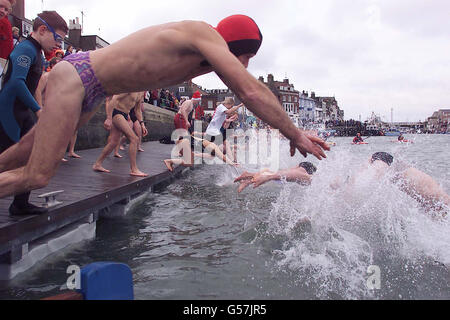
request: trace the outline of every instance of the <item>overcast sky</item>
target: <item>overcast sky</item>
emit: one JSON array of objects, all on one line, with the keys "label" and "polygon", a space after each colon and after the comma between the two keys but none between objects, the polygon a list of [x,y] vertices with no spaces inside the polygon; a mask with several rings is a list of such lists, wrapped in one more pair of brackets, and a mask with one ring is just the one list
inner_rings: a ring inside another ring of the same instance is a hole
[{"label": "overcast sky", "polygon": [[[261,29],[264,39],[258,55],[251,60],[248,70],[256,77],[263,76],[266,80],[268,72],[274,74],[276,81],[287,77],[297,90],[315,91],[318,96],[335,96],[345,113],[345,119],[366,119],[373,111],[387,121],[391,120],[391,108],[394,108],[394,121],[413,121],[424,120],[436,110],[450,107],[450,1],[444,0],[236,0],[219,1],[215,0],[132,0],[128,1],[92,0],[63,1],[59,0],[26,0],[25,17],[32,19],[43,10],[56,10],[67,20],[81,17],[81,11],[85,11],[84,24],[84,35],[96,34],[111,43],[139,29],[151,25],[188,19],[205,21],[215,26],[223,18],[232,14],[245,14],[253,18]],[[196,83],[209,89],[226,87],[214,73],[194,79]]]}]

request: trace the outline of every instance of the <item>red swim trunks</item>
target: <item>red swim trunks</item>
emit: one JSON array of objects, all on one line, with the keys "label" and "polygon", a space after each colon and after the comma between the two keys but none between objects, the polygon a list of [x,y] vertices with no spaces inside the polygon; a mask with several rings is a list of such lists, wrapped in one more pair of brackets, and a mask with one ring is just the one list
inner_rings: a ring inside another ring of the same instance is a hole
[{"label": "red swim trunks", "polygon": [[175,129],[188,129],[187,126],[186,120],[184,118],[180,113],[177,113],[174,118],[174,121]]}]

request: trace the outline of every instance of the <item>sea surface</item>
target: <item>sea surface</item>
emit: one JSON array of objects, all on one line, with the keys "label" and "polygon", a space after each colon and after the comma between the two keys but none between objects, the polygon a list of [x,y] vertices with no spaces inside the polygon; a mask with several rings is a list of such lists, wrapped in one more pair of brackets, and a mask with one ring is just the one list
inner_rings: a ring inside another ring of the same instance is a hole
[{"label": "sea surface", "polygon": [[[72,246],[51,256],[11,281],[0,282],[0,299],[37,299],[58,294],[64,289],[68,275],[66,271],[69,265],[84,265],[97,261],[116,261],[128,264],[132,268],[135,299],[287,299],[450,299],[450,217],[448,208],[440,212],[428,212],[410,196],[401,191],[389,172],[381,178],[367,162],[371,154],[380,151],[390,152],[394,156],[397,169],[413,166],[428,174],[450,194],[450,135],[405,135],[414,142],[406,144],[395,142],[396,137],[370,137],[367,145],[351,145],[352,138],[331,138],[336,144],[322,162],[310,156],[306,159],[318,167],[310,186],[284,182],[270,182],[258,188],[249,187],[239,194],[233,179],[244,170],[255,171],[265,165],[243,165],[237,169],[222,165],[204,165],[188,172],[161,191],[149,194],[124,217],[104,219],[97,222],[96,238]],[[280,147],[280,168],[292,167],[305,160],[300,154],[290,157],[288,142],[282,141]],[[268,159],[260,154],[259,159]]]}]

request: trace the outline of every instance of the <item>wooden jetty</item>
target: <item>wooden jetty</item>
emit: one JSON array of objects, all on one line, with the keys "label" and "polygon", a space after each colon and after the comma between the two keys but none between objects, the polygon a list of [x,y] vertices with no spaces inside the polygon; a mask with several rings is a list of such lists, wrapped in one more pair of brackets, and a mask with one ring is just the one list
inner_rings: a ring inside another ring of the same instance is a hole
[{"label": "wooden jetty", "polygon": [[95,222],[105,214],[122,209],[135,198],[146,194],[178,177],[187,168],[179,167],[175,168],[174,172],[169,172],[162,160],[169,158],[174,144],[165,145],[155,141],[143,143],[144,152],[139,152],[137,159],[139,169],[150,176],[143,178],[129,176],[130,169],[127,151],[120,151],[124,158],[116,158],[111,154],[104,162],[103,166],[111,171],[111,173],[101,173],[92,171],[92,165],[100,154],[102,148],[79,151],[81,159],[68,158],[69,162],[62,162],[56,174],[51,180],[48,186],[31,193],[30,202],[42,206],[46,201],[38,195],[59,190],[65,190],[55,197],[63,203],[50,208],[47,214],[18,217],[9,215],[8,208],[12,201],[12,197],[0,199],[0,280],[7,280],[26,270],[50,254],[72,243],[89,238],[95,237]]}]

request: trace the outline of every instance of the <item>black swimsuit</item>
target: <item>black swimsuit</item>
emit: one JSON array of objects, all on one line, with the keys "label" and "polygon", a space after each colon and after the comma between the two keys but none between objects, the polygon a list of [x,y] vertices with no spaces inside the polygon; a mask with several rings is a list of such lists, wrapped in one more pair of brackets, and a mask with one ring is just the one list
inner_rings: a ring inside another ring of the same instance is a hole
[{"label": "black swimsuit", "polygon": [[128,114],[119,110],[115,109],[114,108],[112,115],[113,119],[115,115],[121,115],[126,119],[124,120],[128,120]]}]

